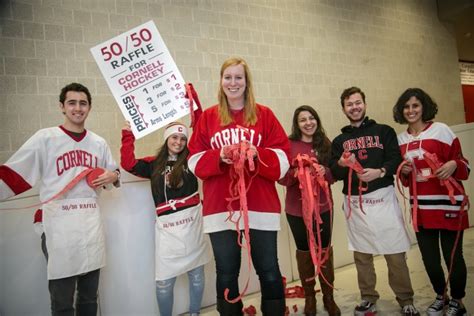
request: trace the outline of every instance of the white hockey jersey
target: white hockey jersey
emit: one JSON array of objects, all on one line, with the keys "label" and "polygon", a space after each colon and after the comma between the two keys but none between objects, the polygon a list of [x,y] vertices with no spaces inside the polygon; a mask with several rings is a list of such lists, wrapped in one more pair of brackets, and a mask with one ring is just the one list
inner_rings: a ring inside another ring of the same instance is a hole
[{"label": "white hockey jersey", "polygon": [[[44,202],[53,196],[63,188],[76,176],[85,169],[99,167],[110,170],[118,169],[118,165],[114,161],[109,148],[104,139],[91,131],[87,131],[78,139],[62,127],[53,127],[40,130],[24,143],[21,147],[4,165],[0,166],[0,201],[21,193],[38,184],[40,185],[40,201]],[[94,189],[89,187],[85,181],[82,181],[60,199],[65,199],[69,197],[78,198],[97,198],[97,193]]]}]

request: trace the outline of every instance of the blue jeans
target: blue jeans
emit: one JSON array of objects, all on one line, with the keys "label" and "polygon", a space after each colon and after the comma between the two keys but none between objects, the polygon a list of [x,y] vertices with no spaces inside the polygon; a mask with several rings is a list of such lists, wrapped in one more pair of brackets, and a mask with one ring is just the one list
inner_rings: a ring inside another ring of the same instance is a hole
[{"label": "blue jeans", "polygon": [[[277,231],[266,231],[250,229],[251,258],[260,282],[262,297],[262,301],[267,300],[284,299],[284,292],[282,278],[278,263],[277,250]],[[237,242],[237,232],[232,230],[209,233],[216,263],[216,281],[217,299],[224,299],[224,289],[229,288],[229,299],[233,299],[239,295],[238,279],[241,263],[241,249]]]},{"label": "blue jeans", "polygon": [[[204,265],[200,266],[187,272],[189,281],[189,290],[190,300],[189,313],[200,313],[201,305],[205,284],[204,269]],[[176,277],[174,277],[166,280],[156,281],[156,295],[160,313],[161,316],[172,316],[174,293],[174,288]]]}]

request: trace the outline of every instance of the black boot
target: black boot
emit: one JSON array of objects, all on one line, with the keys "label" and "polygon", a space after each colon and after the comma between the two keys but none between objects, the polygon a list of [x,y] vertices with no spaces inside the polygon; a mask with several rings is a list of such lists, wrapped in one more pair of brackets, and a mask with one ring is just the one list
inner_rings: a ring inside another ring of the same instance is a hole
[{"label": "black boot", "polygon": [[218,297],[217,302],[217,310],[221,316],[242,316],[243,314],[242,309],[243,311],[243,305],[242,301],[239,301],[235,303],[230,303],[228,302],[224,299],[219,299]]},{"label": "black boot", "polygon": [[263,316],[283,316],[285,315],[286,307],[285,299],[283,297],[282,299],[266,300],[262,300],[261,305],[261,310],[263,314]]},{"label": "black boot", "polygon": [[301,281],[302,286],[305,294],[305,298],[304,315],[308,316],[312,316],[316,315],[316,299],[315,295],[316,293],[314,288],[316,282],[314,279],[310,281],[305,280],[315,276],[315,270],[311,256],[310,251],[306,251],[296,250],[296,254],[297,264],[299,274]]}]

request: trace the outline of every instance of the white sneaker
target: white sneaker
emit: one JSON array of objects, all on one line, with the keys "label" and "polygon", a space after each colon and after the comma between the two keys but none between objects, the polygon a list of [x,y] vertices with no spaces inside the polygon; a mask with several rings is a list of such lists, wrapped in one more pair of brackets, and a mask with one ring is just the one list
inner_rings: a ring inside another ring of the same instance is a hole
[{"label": "white sneaker", "polygon": [[419,312],[413,304],[409,304],[402,307],[402,315],[411,316],[420,316],[420,314]]}]

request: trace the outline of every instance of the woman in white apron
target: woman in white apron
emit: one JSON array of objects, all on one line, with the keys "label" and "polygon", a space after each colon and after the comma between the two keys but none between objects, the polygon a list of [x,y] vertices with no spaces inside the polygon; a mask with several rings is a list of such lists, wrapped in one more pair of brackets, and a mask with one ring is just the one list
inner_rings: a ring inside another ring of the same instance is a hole
[{"label": "woman in white apron", "polygon": [[155,157],[147,157],[140,159],[135,159],[134,150],[134,137],[128,123],[122,130],[121,166],[126,170],[134,175],[150,179],[153,198],[156,206],[155,243],[155,265],[156,293],[160,316],[172,316],[174,298],[173,293],[175,281],[177,276],[186,272],[189,278],[190,300],[189,315],[199,315],[204,289],[204,266],[209,260],[208,244],[202,230],[202,218],[197,179],[187,168],[187,159],[188,154],[187,143],[188,135],[187,128],[180,123],[175,122],[168,125],[165,130],[164,135],[165,142]]}]

